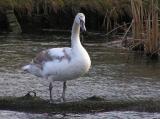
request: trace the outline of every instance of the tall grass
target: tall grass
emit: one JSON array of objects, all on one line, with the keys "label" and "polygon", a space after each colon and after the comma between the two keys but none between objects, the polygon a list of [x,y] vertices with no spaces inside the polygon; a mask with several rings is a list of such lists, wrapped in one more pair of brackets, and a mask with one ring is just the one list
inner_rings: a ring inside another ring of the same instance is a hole
[{"label": "tall grass", "polygon": [[138,39],[137,40],[141,39],[142,41],[144,32],[143,26],[143,22],[144,22],[143,18],[144,16],[143,11],[143,7],[142,0],[131,0],[131,4],[133,17],[133,22],[134,20],[132,29],[133,33],[134,39]]},{"label": "tall grass", "polygon": [[102,28],[108,31],[118,24],[120,18],[126,14],[129,16],[131,14],[130,5],[130,1],[128,0],[0,0],[0,7],[6,8],[10,8],[15,10],[16,11],[20,12],[20,14],[35,15],[46,15],[55,13],[55,14],[59,12],[60,11],[66,13],[64,12],[68,12],[66,9],[70,9],[71,10],[70,12],[75,13],[81,11],[82,9],[86,11],[87,12],[91,12],[96,15],[97,14],[103,17],[102,19],[103,19],[102,23],[100,24]]},{"label": "tall grass", "polygon": [[[29,11],[35,7],[41,7],[41,9],[52,9],[56,11],[64,7],[71,7],[73,9],[86,8],[91,10],[95,10],[101,12],[103,14],[105,14],[106,11],[115,7],[119,8],[122,7],[127,6],[125,5],[129,3],[129,0],[97,0],[65,0],[0,0],[0,6],[3,7],[10,7],[14,6],[14,8],[22,9],[23,10],[25,8]],[[121,12],[120,8],[119,11],[120,12]]]},{"label": "tall grass", "polygon": [[134,41],[134,46],[141,44],[142,45],[143,43],[144,47],[144,50],[146,54],[152,57],[158,55],[159,47],[160,34],[159,29],[158,17],[159,18],[158,0],[144,0],[146,1],[138,0],[131,0],[132,11],[133,17],[133,24],[132,29]]},{"label": "tall grass", "polygon": [[148,12],[148,18],[146,22],[146,25],[147,29],[146,27],[147,31],[146,29],[147,35],[147,41],[145,43],[145,52],[150,55],[154,55],[158,53],[159,49],[159,45],[160,35],[159,28],[158,13],[158,0],[151,0],[150,3],[151,1],[151,5]]}]

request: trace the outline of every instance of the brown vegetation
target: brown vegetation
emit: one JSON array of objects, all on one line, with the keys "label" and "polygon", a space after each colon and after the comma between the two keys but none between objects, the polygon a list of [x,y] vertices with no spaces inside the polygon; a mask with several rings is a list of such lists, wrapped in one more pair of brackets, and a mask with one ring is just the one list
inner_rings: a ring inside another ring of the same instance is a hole
[{"label": "brown vegetation", "polygon": [[158,0],[151,0],[147,1],[137,0],[131,0],[131,2],[133,18],[132,32],[133,38],[133,44],[132,48],[134,49],[138,47],[140,47],[141,51],[143,49],[148,56],[153,57],[158,56],[159,48],[160,33],[159,29],[159,17]]},{"label": "brown vegetation", "polygon": [[[119,25],[123,24],[124,21],[128,22],[129,17],[131,17],[130,1],[128,0],[92,0],[92,2],[89,0],[1,0],[0,3],[0,7],[1,9],[5,8],[10,9],[14,9],[15,12],[18,17],[21,24],[23,24],[23,20],[21,23],[21,19],[24,20],[28,19],[28,21],[34,22],[32,25],[36,23],[40,23],[42,18],[43,19],[48,20],[43,23],[49,22],[55,22],[54,25],[50,24],[47,26],[55,26],[60,23],[57,22],[59,21],[63,24],[67,24],[65,20],[67,15],[70,18],[66,21],[68,22],[68,26],[64,26],[64,29],[71,25],[70,21],[71,22],[74,16],[77,12],[84,12],[86,15],[87,19],[93,19],[88,21],[87,25],[87,27],[93,30],[99,30],[107,32],[115,27],[119,26]],[[27,22],[26,20],[25,23]]]}]

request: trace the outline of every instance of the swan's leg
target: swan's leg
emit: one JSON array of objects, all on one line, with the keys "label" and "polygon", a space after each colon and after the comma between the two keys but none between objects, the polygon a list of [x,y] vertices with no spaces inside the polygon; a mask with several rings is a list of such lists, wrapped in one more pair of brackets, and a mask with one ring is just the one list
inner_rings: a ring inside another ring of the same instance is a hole
[{"label": "swan's leg", "polygon": [[49,88],[50,99],[51,103],[53,101],[52,94],[52,90],[53,86],[51,82],[50,81]]},{"label": "swan's leg", "polygon": [[67,101],[65,99],[65,94],[67,86],[66,85],[66,81],[64,81],[63,84],[63,89],[62,96],[63,102]]}]

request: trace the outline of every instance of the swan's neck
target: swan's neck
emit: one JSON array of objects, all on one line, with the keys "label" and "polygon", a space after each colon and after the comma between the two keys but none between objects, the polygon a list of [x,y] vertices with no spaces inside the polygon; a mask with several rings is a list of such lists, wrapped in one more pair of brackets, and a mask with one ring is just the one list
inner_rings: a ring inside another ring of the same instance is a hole
[{"label": "swan's neck", "polygon": [[74,21],[72,28],[71,41],[71,47],[74,48],[78,48],[82,46],[80,40],[80,25],[78,24]]}]

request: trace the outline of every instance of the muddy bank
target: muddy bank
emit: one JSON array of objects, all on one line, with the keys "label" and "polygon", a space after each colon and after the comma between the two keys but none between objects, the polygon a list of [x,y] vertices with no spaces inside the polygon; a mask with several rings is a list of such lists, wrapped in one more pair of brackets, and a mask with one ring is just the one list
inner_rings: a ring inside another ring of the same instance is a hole
[{"label": "muddy bank", "polygon": [[8,110],[19,111],[39,113],[83,113],[93,112],[112,111],[134,111],[156,112],[160,112],[160,105],[159,107],[160,101],[158,100],[154,100],[150,99],[146,100],[122,100],[116,100],[114,101],[106,100],[102,98],[94,96],[80,101],[71,102],[55,103],[51,103],[47,100],[45,100],[35,96],[30,96],[32,95],[28,94],[22,97],[1,97],[0,100],[0,109],[3,110]]}]

